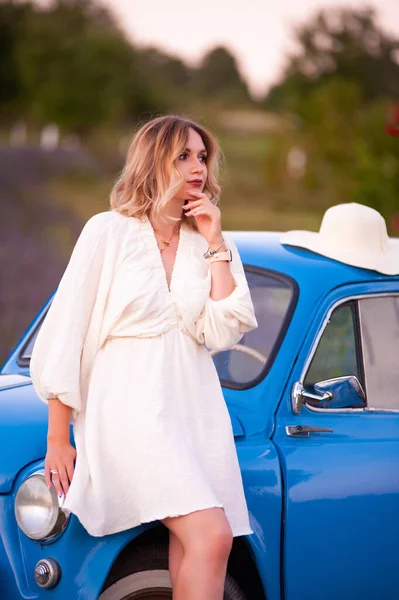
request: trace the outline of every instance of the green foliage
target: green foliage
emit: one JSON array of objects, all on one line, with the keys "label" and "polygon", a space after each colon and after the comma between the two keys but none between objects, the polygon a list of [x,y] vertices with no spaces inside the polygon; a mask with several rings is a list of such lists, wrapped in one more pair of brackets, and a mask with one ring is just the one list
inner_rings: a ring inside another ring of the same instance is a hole
[{"label": "green foliage", "polygon": [[0,65],[0,117],[6,117],[13,114],[18,108],[18,104],[22,104],[23,93],[19,73],[19,67],[17,58],[18,46],[22,27],[31,9],[30,5],[15,5],[9,2],[0,2],[0,54],[1,58]]},{"label": "green foliage", "polygon": [[[377,102],[365,108],[359,114],[359,129],[360,133],[356,138],[354,146],[354,175],[356,182],[353,196],[356,201],[372,206],[378,210],[388,219],[398,213],[399,209],[399,140],[386,134],[384,126],[387,118],[388,106],[383,102]],[[394,233],[398,235],[398,230]]]},{"label": "green foliage", "polygon": [[226,84],[224,103],[229,107],[249,99],[247,87],[240,77],[233,56],[221,47],[207,56],[202,68],[191,69],[179,59],[154,49],[139,49],[127,41],[110,13],[94,0],[56,0],[44,8],[31,1],[0,0],[0,49],[2,57],[0,69],[0,117],[21,117],[39,126],[49,121],[56,122],[63,130],[86,134],[98,126],[116,126],[134,122],[139,118],[157,113],[187,110],[202,100],[208,103],[221,95],[222,87]]},{"label": "green foliage", "polygon": [[[399,207],[399,144],[397,138],[388,136],[385,129],[389,107],[389,102],[382,100],[362,105],[360,89],[356,84],[336,78],[322,84],[313,90],[300,108],[300,116],[294,120],[291,129],[283,133],[278,131],[272,135],[272,151],[265,161],[266,184],[272,193],[269,197],[281,206],[289,207],[300,203],[303,208],[313,209],[318,207],[323,210],[335,203],[355,201],[374,207],[382,213],[392,229],[392,218]],[[306,155],[307,163],[304,175],[298,178],[290,174],[288,167],[288,153],[293,147],[300,148]]]},{"label": "green foliage", "polygon": [[138,51],[137,72],[136,82],[146,82],[147,90],[152,94],[154,108],[157,112],[178,111],[182,110],[189,104],[192,99],[192,92],[190,88],[192,81],[192,70],[182,61],[176,57],[168,55],[155,48],[149,48]]},{"label": "green foliage", "polygon": [[200,67],[196,72],[194,78],[194,87],[201,96],[214,100],[218,100],[227,105],[232,103],[238,105],[250,102],[248,90],[239,72],[236,60],[232,54],[224,47],[217,47],[208,53],[204,58]]},{"label": "green foliage", "polygon": [[271,89],[266,100],[266,106],[271,109],[280,108],[294,108],[317,87],[337,76],[347,81],[357,83],[363,102],[369,102],[381,97],[395,99],[399,98],[399,65],[397,61],[397,52],[399,48],[399,40],[386,33],[378,26],[375,10],[370,8],[339,8],[319,11],[312,20],[296,30],[297,52],[289,57],[282,81]]},{"label": "green foliage", "polygon": [[34,10],[24,24],[18,48],[18,60],[21,83],[27,103],[27,114],[37,122],[54,121],[67,130],[84,132],[100,122],[113,122],[124,118],[129,110],[126,101],[131,84],[134,52],[118,31],[110,18],[99,20],[107,13],[96,13],[88,2],[65,3],[60,1],[52,10]]},{"label": "green foliage", "polygon": [[[341,9],[321,12],[297,32],[298,54],[291,56],[282,82],[271,91],[265,103],[270,109],[279,110],[291,127],[286,131],[276,131],[271,136],[273,149],[265,163],[266,185],[270,187],[274,203],[289,209],[291,205],[301,204],[304,209],[325,209],[335,203],[355,201],[374,207],[384,215],[392,233],[398,234],[394,229],[394,217],[399,208],[399,140],[386,134],[386,125],[393,100],[399,100],[399,66],[394,55],[399,47],[399,41],[389,36],[377,26],[375,13],[369,9]],[[303,174],[290,173],[288,156],[293,147],[305,153],[307,164]]]}]

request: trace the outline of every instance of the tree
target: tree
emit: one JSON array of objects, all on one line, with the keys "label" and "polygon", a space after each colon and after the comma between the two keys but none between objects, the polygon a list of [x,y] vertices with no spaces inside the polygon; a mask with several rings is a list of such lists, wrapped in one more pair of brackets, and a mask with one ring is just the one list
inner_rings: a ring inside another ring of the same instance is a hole
[{"label": "tree", "polygon": [[236,60],[232,54],[224,47],[216,47],[205,56],[201,64],[194,74],[194,86],[196,91],[203,97],[211,99],[220,100],[230,105],[239,104],[246,104],[251,101],[247,86],[240,74]]},{"label": "tree", "polygon": [[21,29],[32,8],[29,4],[15,4],[10,0],[0,2],[0,54],[1,58],[0,63],[0,117],[8,117],[18,112],[18,109],[23,102],[23,97],[17,55]]},{"label": "tree", "polygon": [[158,106],[151,84],[140,72],[140,54],[125,38],[109,12],[92,0],[57,0],[45,8],[37,6],[33,2],[15,3],[11,0],[0,0],[0,48],[2,59],[0,66],[0,117],[7,118],[21,116],[40,125],[49,121],[55,121],[66,130],[84,133],[99,125],[124,123],[136,118],[146,111],[154,111]]},{"label": "tree", "polygon": [[266,107],[271,108],[284,107],[295,108],[298,103],[320,84],[327,82],[336,76],[345,81],[354,82],[359,86],[362,102],[367,103],[379,98],[397,99],[399,95],[399,67],[398,60],[399,40],[385,32],[378,26],[375,10],[370,8],[354,9],[321,10],[310,22],[297,29],[296,33],[297,51],[289,58],[281,83],[271,89],[266,100]]},{"label": "tree", "polygon": [[150,47],[139,51],[138,68],[137,76],[139,81],[146,84],[151,89],[154,102],[157,105],[158,111],[179,110],[185,109],[190,102],[192,93],[192,71],[183,61],[176,57],[160,51],[159,49]]},{"label": "tree", "polygon": [[[273,140],[273,151],[266,161],[265,171],[271,191],[287,205],[300,203],[302,209],[323,210],[334,204],[355,201],[371,206],[380,211],[387,220],[389,226],[393,228],[393,216],[397,210],[399,193],[399,146],[397,138],[387,135],[386,122],[389,111],[389,101],[380,100],[363,104],[361,90],[357,83],[336,77],[321,83],[310,92],[298,110],[300,117],[296,122],[296,127],[283,134],[277,132]],[[306,169],[302,178],[292,181],[286,167],[288,150],[293,147],[299,147],[307,157]]]},{"label": "tree", "polygon": [[99,19],[92,3],[84,0],[73,2],[59,2],[49,10],[35,10],[25,24],[18,47],[18,57],[21,82],[27,102],[28,114],[38,122],[55,121],[66,129],[84,132],[99,123],[118,121],[125,113],[125,100],[130,88],[133,84],[131,77],[134,52],[112,21],[110,17],[105,21],[103,8]]}]

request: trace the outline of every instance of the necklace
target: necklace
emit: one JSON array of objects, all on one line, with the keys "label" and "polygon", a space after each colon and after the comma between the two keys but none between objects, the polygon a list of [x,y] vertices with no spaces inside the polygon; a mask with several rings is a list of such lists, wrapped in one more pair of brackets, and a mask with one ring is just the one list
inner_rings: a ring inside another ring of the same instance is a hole
[{"label": "necklace", "polygon": [[[175,235],[176,225],[175,225],[173,229],[171,237],[170,236],[169,240],[165,240],[161,238],[159,238],[160,242],[161,242],[166,245],[165,246],[164,248],[160,248],[160,252],[163,253],[166,249],[166,248],[170,246],[171,241],[174,235]],[[157,233],[157,232],[154,228],[154,232]]]}]

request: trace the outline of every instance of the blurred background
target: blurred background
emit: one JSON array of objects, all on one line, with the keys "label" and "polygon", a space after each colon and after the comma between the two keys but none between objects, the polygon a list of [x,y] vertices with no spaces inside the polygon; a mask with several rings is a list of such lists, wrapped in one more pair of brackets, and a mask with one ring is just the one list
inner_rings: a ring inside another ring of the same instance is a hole
[{"label": "blurred background", "polygon": [[330,3],[323,0],[282,0],[278,3],[250,0],[236,4],[228,0],[205,0],[197,4],[179,0],[106,0],[0,1],[0,365],[58,283],[83,223],[92,215],[108,208],[110,189],[124,161],[126,149],[137,125],[163,113],[178,113],[198,120],[218,135],[225,157],[221,181],[223,188],[221,205],[224,229],[319,229],[322,216],[327,207],[340,202],[358,201],[378,209],[386,219],[391,236],[399,233],[399,0]]}]

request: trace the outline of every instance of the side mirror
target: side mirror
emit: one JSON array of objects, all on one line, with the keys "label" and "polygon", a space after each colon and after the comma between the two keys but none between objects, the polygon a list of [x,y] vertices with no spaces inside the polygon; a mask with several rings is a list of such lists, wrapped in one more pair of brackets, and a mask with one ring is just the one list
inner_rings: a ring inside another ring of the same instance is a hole
[{"label": "side mirror", "polygon": [[357,377],[355,376],[347,376],[325,380],[314,384],[315,394],[308,391],[298,382],[294,384],[292,395],[292,404],[294,413],[299,414],[304,402],[316,407],[328,409],[359,408],[365,406],[366,395]]}]

